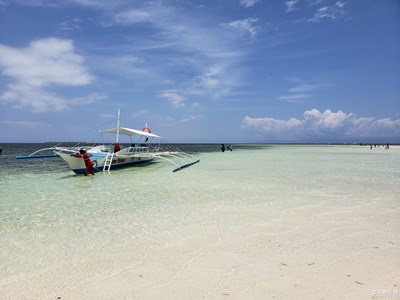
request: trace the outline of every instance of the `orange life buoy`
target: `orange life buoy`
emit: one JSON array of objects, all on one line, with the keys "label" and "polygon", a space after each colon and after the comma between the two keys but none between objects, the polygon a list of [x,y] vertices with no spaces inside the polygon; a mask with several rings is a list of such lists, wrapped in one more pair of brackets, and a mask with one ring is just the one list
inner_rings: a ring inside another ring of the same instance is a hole
[{"label": "orange life buoy", "polygon": [[142,131],[146,132],[151,133],[151,129],[149,127],[145,127],[141,129],[143,130]]}]

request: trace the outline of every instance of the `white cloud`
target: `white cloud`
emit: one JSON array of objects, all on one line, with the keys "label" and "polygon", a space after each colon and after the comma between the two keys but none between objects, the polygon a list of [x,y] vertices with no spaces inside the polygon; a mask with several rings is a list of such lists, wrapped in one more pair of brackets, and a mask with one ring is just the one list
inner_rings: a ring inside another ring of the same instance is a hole
[{"label": "white cloud", "polygon": [[228,64],[228,66],[223,65],[223,61],[221,64],[215,64],[206,68],[201,74],[196,76],[192,78],[191,82],[188,88],[186,88],[184,93],[187,95],[198,95],[207,96],[208,98],[217,99],[231,95],[232,95],[234,88],[240,86],[241,84],[239,81],[240,72],[236,70]]},{"label": "white cloud", "polygon": [[167,91],[162,92],[159,96],[166,99],[171,103],[173,107],[178,108],[186,107],[184,102],[186,98],[182,95],[179,94],[175,91],[171,90],[167,90]]},{"label": "white cloud", "polygon": [[258,26],[252,25],[257,22],[258,22],[258,18],[245,18],[247,19],[233,21],[233,22],[223,24],[226,28],[231,28],[238,32],[242,35],[247,34],[249,34],[251,38],[255,38],[259,30]]},{"label": "white cloud", "polygon": [[222,54],[223,55],[230,51],[226,43],[227,40],[221,36],[221,31],[214,27],[203,23],[200,19],[192,18],[190,14],[183,14],[182,11],[172,6],[166,6],[159,2],[155,1],[149,3],[145,6],[140,8],[131,9],[113,14],[113,18],[110,25],[119,25],[128,26],[140,24],[146,24],[148,28],[153,34],[153,38],[138,40],[144,45],[144,49],[167,49],[179,52],[182,58],[185,53],[195,54],[209,58],[213,58]]},{"label": "white cloud", "polygon": [[349,120],[354,114],[346,114],[342,111],[334,112],[328,109],[323,112],[323,113],[316,109],[305,111],[303,115],[306,127],[314,129],[318,129],[322,130],[327,129],[333,129],[342,127],[346,125],[346,120]]},{"label": "white cloud", "polygon": [[247,129],[254,130],[265,133],[266,132],[271,132],[278,133],[292,129],[300,128],[302,122],[296,118],[292,118],[288,120],[283,120],[271,118],[253,118],[246,116],[242,122],[242,128]]},{"label": "white cloud", "polygon": [[299,9],[296,6],[298,2],[298,0],[290,0],[292,1],[288,1],[285,3],[287,8],[286,11],[289,12],[295,11]]},{"label": "white cloud", "polygon": [[46,0],[13,0],[13,2],[20,4],[26,5],[37,6],[60,7],[62,7],[69,4],[75,4],[90,7],[96,7],[111,8],[116,5],[120,4],[124,2],[123,0],[115,0],[111,1],[107,0],[66,0],[62,1]]},{"label": "white cloud", "polygon": [[132,117],[135,118],[140,118],[147,115],[150,112],[146,109],[140,109],[138,110],[133,113],[132,112]]},{"label": "white cloud", "polygon": [[106,95],[94,93],[86,96],[76,98],[68,99],[38,87],[21,84],[10,84],[7,91],[0,95],[0,101],[7,103],[12,103],[16,108],[23,109],[29,109],[36,113],[51,111],[62,111],[68,109],[69,106],[74,105],[85,105],[93,103],[106,98]]},{"label": "white cloud", "polygon": [[[140,23],[152,23],[161,22],[163,17],[163,12],[161,11],[155,10],[151,10],[147,8],[148,9],[132,9],[118,13],[114,15],[114,20],[117,24],[126,25],[130,25]],[[157,19],[153,18],[157,16]]]},{"label": "white cloud", "polygon": [[346,113],[341,111],[333,112],[329,109],[322,112],[316,109],[312,109],[304,112],[303,119],[291,118],[287,120],[276,119],[267,117],[265,118],[252,118],[248,116],[244,117],[242,124],[242,128],[251,131],[268,136],[276,137],[281,136],[283,140],[285,136],[289,136],[294,140],[300,140],[304,138],[348,138],[379,137],[400,137],[400,119],[394,120],[387,118],[380,119],[372,118],[358,117],[351,113]]},{"label": "white cloud", "polygon": [[81,25],[82,21],[78,18],[73,18],[75,19],[67,20],[61,23],[60,28],[61,30],[70,31],[81,30]]},{"label": "white cloud", "polygon": [[123,54],[117,55],[112,54],[105,56],[95,55],[91,56],[88,60],[88,64],[90,64],[91,68],[101,72],[112,74],[112,76],[130,77],[133,75],[137,75],[138,77],[151,76],[151,72],[144,67],[144,59],[133,55],[127,54]]},{"label": "white cloud", "polygon": [[299,100],[310,98],[314,95],[303,93],[295,93],[297,94],[292,94],[280,96],[279,99],[290,102],[295,103],[301,102]]},{"label": "white cloud", "polygon": [[203,119],[205,117],[202,115],[195,115],[191,114],[186,116],[180,120],[179,121],[180,123],[184,123],[191,122]]},{"label": "white cloud", "polygon": [[[171,6],[163,5],[160,1],[147,2],[143,7],[130,9],[112,14],[112,20],[107,26],[117,25],[128,26],[140,24],[144,24],[148,25],[148,30],[153,30],[153,39],[146,40],[145,48],[152,49],[156,49],[160,48],[173,50],[179,52],[182,57],[185,52],[200,57],[224,59],[235,57],[241,54],[237,47],[229,47],[230,43],[234,42],[226,34],[223,30],[213,24],[212,20],[206,19],[210,23],[206,23],[201,19],[194,17],[188,12],[184,13],[181,9]],[[235,23],[233,24],[245,31],[244,27],[250,27],[246,30],[254,31],[249,24],[257,20],[249,18],[249,20]],[[145,42],[141,39],[140,42]]]},{"label": "white cloud", "polygon": [[341,9],[345,6],[345,2],[341,1],[337,1],[335,4],[335,6]]},{"label": "white cloud", "polygon": [[1,123],[8,125],[15,126],[30,127],[28,128],[35,127],[39,127],[48,126],[50,125],[41,122],[23,121],[7,121],[5,120]]},{"label": "white cloud", "polygon": [[101,100],[107,99],[107,96],[101,93],[91,93],[91,94],[84,96],[76,98],[66,100],[67,104],[70,105],[86,105],[94,103]]},{"label": "white cloud", "polygon": [[207,116],[202,115],[192,114],[187,114],[189,115],[184,115],[183,117],[178,119],[174,117],[166,117],[165,120],[170,123],[173,123],[177,125],[184,123],[194,122],[205,118]]},{"label": "white cloud", "polygon": [[0,11],[2,11],[8,4],[8,3],[2,0],[0,0]]},{"label": "white cloud", "polygon": [[212,66],[203,74],[195,77],[194,80],[194,85],[196,88],[200,88],[199,87],[203,90],[208,90],[217,88],[221,82],[220,76],[223,74],[223,68],[219,66]]},{"label": "white cloud", "polygon": [[307,21],[316,23],[320,21],[325,18],[332,20],[335,20],[339,18],[344,15],[345,11],[344,10],[345,3],[342,1],[337,1],[334,5],[330,5],[324,6],[318,9],[313,18],[312,18]]},{"label": "white cloud", "polygon": [[302,93],[315,91],[317,88],[318,90],[318,86],[309,84],[301,84],[289,89],[289,92],[294,93]]},{"label": "white cloud", "polygon": [[196,102],[194,102],[193,104],[192,102],[191,108],[193,109],[197,109],[201,107],[200,103]]},{"label": "white cloud", "polygon": [[85,69],[83,65],[83,58],[74,52],[74,46],[72,41],[53,38],[45,38],[47,39],[35,40],[26,48],[16,48],[0,45],[0,65],[2,68],[2,74],[15,79],[19,82],[32,86],[44,86],[54,84],[76,86],[89,84],[93,78]]},{"label": "white cloud", "polygon": [[[312,9],[318,9],[314,12],[314,16],[307,21],[316,23],[321,21],[325,19],[335,20],[341,17],[345,14],[345,5],[346,5],[345,1],[339,0],[307,0],[308,6]],[[299,4],[300,0],[290,0],[285,2],[286,6],[286,11],[289,12],[295,11],[299,9],[297,5]]]},{"label": "white cloud", "polygon": [[259,0],[240,0],[239,2],[241,6],[243,6],[247,8],[254,6],[258,1],[259,3]]},{"label": "white cloud", "polygon": [[287,91],[290,93],[279,97],[280,100],[282,100],[293,103],[298,103],[302,102],[301,100],[314,97],[314,95],[310,93],[313,92],[319,89],[321,87],[317,85],[305,84],[298,84]]},{"label": "white cloud", "polygon": [[105,97],[98,95],[90,95],[85,97],[69,100],[48,91],[48,88],[54,86],[83,86],[91,83],[93,78],[84,67],[84,59],[79,55],[75,53],[75,48],[71,40],[67,40],[52,38],[48,38],[33,41],[25,48],[14,48],[0,44],[0,66],[2,75],[11,78],[14,82],[9,84],[7,90],[0,95],[0,101],[11,103],[17,107],[23,109],[31,109],[35,112],[54,111],[58,111],[66,109],[69,104],[74,105],[95,101]]},{"label": "white cloud", "polygon": [[24,84],[10,84],[7,91],[0,95],[0,100],[6,103],[12,103],[16,108],[25,109],[29,109],[35,112],[56,111],[60,111],[64,110],[67,106],[67,101],[61,97],[37,87]]},{"label": "white cloud", "polygon": [[[146,64],[141,64],[146,67],[150,74],[163,76],[162,81],[168,81],[173,90],[180,95],[200,95],[209,94],[212,90],[212,97],[216,98],[227,95],[234,89],[242,84],[241,70],[236,67],[245,53],[241,39],[256,36],[258,27],[253,24],[259,20],[251,18],[237,21],[227,24],[221,24],[211,16],[201,19],[189,12],[173,6],[168,6],[158,1],[151,1],[140,7],[112,14],[113,18],[107,26],[135,26],[139,24],[144,25],[152,34],[145,37],[139,36],[132,48],[141,52]],[[148,49],[155,51],[169,52],[168,57],[160,56],[145,57]],[[223,70],[216,74],[209,73],[216,66],[222,66]],[[179,81],[175,79],[178,71],[182,75]],[[181,69],[182,65],[185,69],[182,73]],[[227,28],[231,34],[227,35]],[[174,103],[178,105],[179,101]]]},{"label": "white cloud", "polygon": [[307,0],[307,2],[308,2],[310,6],[314,6],[325,3],[327,0]]}]

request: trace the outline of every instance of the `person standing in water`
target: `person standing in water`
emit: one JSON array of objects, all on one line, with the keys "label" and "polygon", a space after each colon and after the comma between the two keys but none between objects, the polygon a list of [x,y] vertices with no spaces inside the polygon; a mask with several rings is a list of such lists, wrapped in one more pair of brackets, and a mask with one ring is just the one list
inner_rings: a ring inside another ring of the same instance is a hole
[{"label": "person standing in water", "polygon": [[93,164],[86,150],[84,149],[80,149],[79,154],[78,153],[73,156],[78,157],[82,157],[84,161],[86,169],[85,170],[84,174],[86,177],[89,173],[90,174],[94,175],[93,166]]},{"label": "person standing in water", "polygon": [[115,142],[114,145],[114,153],[119,152],[121,150],[120,145],[118,142]]}]

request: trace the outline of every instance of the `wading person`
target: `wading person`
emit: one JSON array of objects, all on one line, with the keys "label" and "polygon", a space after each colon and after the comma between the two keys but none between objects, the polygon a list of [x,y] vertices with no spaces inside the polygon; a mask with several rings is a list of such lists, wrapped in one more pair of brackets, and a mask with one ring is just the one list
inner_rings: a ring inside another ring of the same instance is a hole
[{"label": "wading person", "polygon": [[84,149],[80,149],[79,154],[76,154],[73,156],[78,157],[82,157],[84,161],[86,169],[85,170],[84,174],[86,177],[89,173],[90,174],[94,175],[93,168],[93,164],[86,150]]}]

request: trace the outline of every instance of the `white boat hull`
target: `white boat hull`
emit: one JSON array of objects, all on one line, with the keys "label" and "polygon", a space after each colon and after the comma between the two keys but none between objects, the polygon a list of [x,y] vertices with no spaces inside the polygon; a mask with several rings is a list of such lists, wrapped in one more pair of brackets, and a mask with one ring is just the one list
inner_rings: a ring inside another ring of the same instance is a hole
[{"label": "white boat hull", "polygon": [[[113,157],[110,169],[115,169],[120,168],[131,167],[140,164],[146,163],[151,161],[155,158],[151,154],[141,153],[142,154],[123,155],[119,155],[116,153]],[[84,174],[86,169],[84,161],[81,157],[76,157],[68,153],[58,152],[57,154],[66,161],[70,168],[77,174]],[[95,154],[90,154],[90,157],[93,163],[93,172],[99,172],[103,171],[106,159],[107,153],[99,153]]]}]

